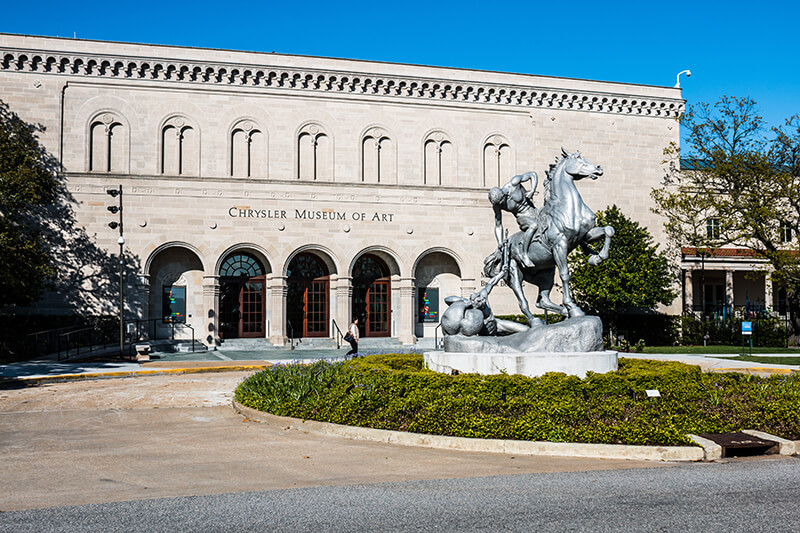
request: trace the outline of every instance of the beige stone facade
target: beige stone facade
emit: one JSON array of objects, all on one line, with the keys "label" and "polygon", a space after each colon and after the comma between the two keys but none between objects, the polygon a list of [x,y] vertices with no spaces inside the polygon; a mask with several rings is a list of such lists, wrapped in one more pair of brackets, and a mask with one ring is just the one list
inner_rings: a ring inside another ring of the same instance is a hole
[{"label": "beige stone facade", "polygon": [[[164,287],[185,290],[185,318],[208,345],[218,343],[221,337],[256,336],[282,346],[289,336],[334,336],[336,325],[343,331],[355,313],[370,322],[365,335],[389,336],[409,345],[433,335],[437,322],[420,323],[420,288],[435,288],[440,313],[448,294],[468,295],[481,285],[482,259],[494,250],[493,217],[486,195],[488,188],[530,169],[543,174],[563,145],[605,168],[602,179],[577,185],[587,204],[596,211],[614,203],[663,241],[662,223],[651,211],[650,190],[663,179],[662,149],[679,138],[677,118],[684,106],[679,89],[479,71],[322,58],[7,35],[0,35],[0,97],[25,120],[46,125],[42,141],[64,164],[70,190],[79,203],[77,218],[105,249],[116,250],[118,234],[108,228],[107,189],[123,186],[126,250],[141,263],[140,284],[125,289],[132,295],[131,317],[163,317]],[[490,297],[497,314],[519,312],[509,289],[499,286]],[[245,314],[256,312],[258,324],[242,327]],[[511,216],[503,223],[514,230]]]}]

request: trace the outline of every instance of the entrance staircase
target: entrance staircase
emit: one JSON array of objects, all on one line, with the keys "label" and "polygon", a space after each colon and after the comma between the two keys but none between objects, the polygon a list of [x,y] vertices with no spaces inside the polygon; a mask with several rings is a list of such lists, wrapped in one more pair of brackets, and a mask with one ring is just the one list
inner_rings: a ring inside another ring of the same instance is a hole
[{"label": "entrance staircase", "polygon": [[[238,338],[236,339],[226,339],[218,349],[223,350],[241,351],[264,350],[286,350],[293,349],[289,345],[282,347],[273,346],[266,338]],[[396,338],[391,337],[373,338],[366,338],[362,337],[359,341],[359,350],[363,352],[368,351],[389,351],[403,349],[403,344]],[[337,350],[336,339],[328,337],[309,337],[300,339],[293,339],[293,348],[299,350]],[[349,343],[342,341],[339,349],[349,349]]]}]

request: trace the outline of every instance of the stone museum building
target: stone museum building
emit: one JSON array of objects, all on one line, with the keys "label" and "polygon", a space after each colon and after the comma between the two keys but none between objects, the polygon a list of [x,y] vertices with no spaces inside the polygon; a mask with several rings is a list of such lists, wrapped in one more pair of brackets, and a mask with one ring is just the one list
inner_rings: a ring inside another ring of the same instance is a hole
[{"label": "stone museum building", "polygon": [[[541,207],[544,173],[563,147],[580,153],[605,170],[601,179],[577,183],[586,204],[596,211],[615,204],[663,241],[662,221],[651,212],[650,190],[663,180],[663,148],[680,139],[677,118],[685,106],[678,88],[354,60],[0,34],[0,98],[25,120],[46,126],[40,140],[62,163],[79,222],[101,247],[117,254],[119,232],[109,229],[111,197],[105,191],[122,187],[125,249],[140,265],[136,283],[125,288],[129,318],[159,318],[189,325],[208,346],[235,338],[256,338],[280,347],[291,338],[333,337],[356,317],[361,318],[362,337],[385,337],[404,344],[431,341],[448,295],[469,295],[486,282],[481,273],[484,258],[496,249],[493,214],[486,192],[520,173],[535,170],[540,176],[534,203]],[[496,314],[520,312],[510,289],[499,285],[490,296]],[[733,284],[739,271],[712,273],[709,259],[704,260],[705,280]],[[744,280],[752,297],[766,298],[764,285]],[[698,295],[697,275],[687,274],[689,302]],[[41,303],[41,312],[58,312],[53,299]],[[683,265],[690,273],[697,263],[690,253]],[[516,221],[508,215],[503,226],[516,232]],[[717,258],[726,269],[740,258]],[[680,300],[666,311],[680,313]]]}]

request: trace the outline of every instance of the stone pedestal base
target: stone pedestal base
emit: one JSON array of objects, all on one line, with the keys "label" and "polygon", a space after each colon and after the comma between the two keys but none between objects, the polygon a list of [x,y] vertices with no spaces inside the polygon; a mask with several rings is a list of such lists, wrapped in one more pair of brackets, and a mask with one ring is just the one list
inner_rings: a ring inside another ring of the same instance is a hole
[{"label": "stone pedestal base", "polygon": [[572,352],[502,353],[472,353],[433,351],[424,353],[424,360],[428,369],[442,373],[451,374],[455,369],[460,373],[498,374],[503,373],[524,375],[530,377],[540,376],[548,372],[560,372],[584,378],[587,372],[604,373],[618,370],[618,354],[614,351]]}]

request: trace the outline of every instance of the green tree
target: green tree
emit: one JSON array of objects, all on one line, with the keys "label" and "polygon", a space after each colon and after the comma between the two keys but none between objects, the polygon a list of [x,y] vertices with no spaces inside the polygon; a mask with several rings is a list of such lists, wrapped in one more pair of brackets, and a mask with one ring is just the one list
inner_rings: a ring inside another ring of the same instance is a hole
[{"label": "green tree", "polygon": [[674,277],[670,271],[669,263],[664,253],[658,250],[649,231],[638,223],[626,217],[615,204],[596,214],[598,226],[610,225],[616,230],[611,242],[609,259],[596,267],[589,264],[587,255],[577,248],[570,256],[571,289],[578,304],[603,317],[614,332],[617,328],[617,317],[620,312],[633,308],[653,309],[658,304],[670,304],[677,295],[672,288]]},{"label": "green tree", "polygon": [[[756,102],[750,98],[724,97],[713,105],[703,103],[688,108],[681,120],[687,139],[685,150],[673,144],[665,150],[669,166],[663,187],[654,189],[652,195],[656,205],[654,211],[664,216],[666,232],[675,244],[703,248],[715,248],[729,244],[751,249],[760,257],[768,260],[772,268],[772,280],[786,290],[793,327],[798,332],[797,311],[800,300],[800,259],[797,236],[800,231],[800,117],[795,115],[786,120],[782,127],[768,129],[758,112]],[[716,231],[707,231],[708,220],[714,221]]]},{"label": "green tree", "polygon": [[39,144],[37,134],[42,127],[28,124],[8,109],[6,104],[0,101],[0,307],[11,304],[26,305],[37,299],[44,291],[46,279],[54,273],[48,245],[37,222],[43,210],[54,202],[59,192],[59,182],[56,175],[57,163]]}]

